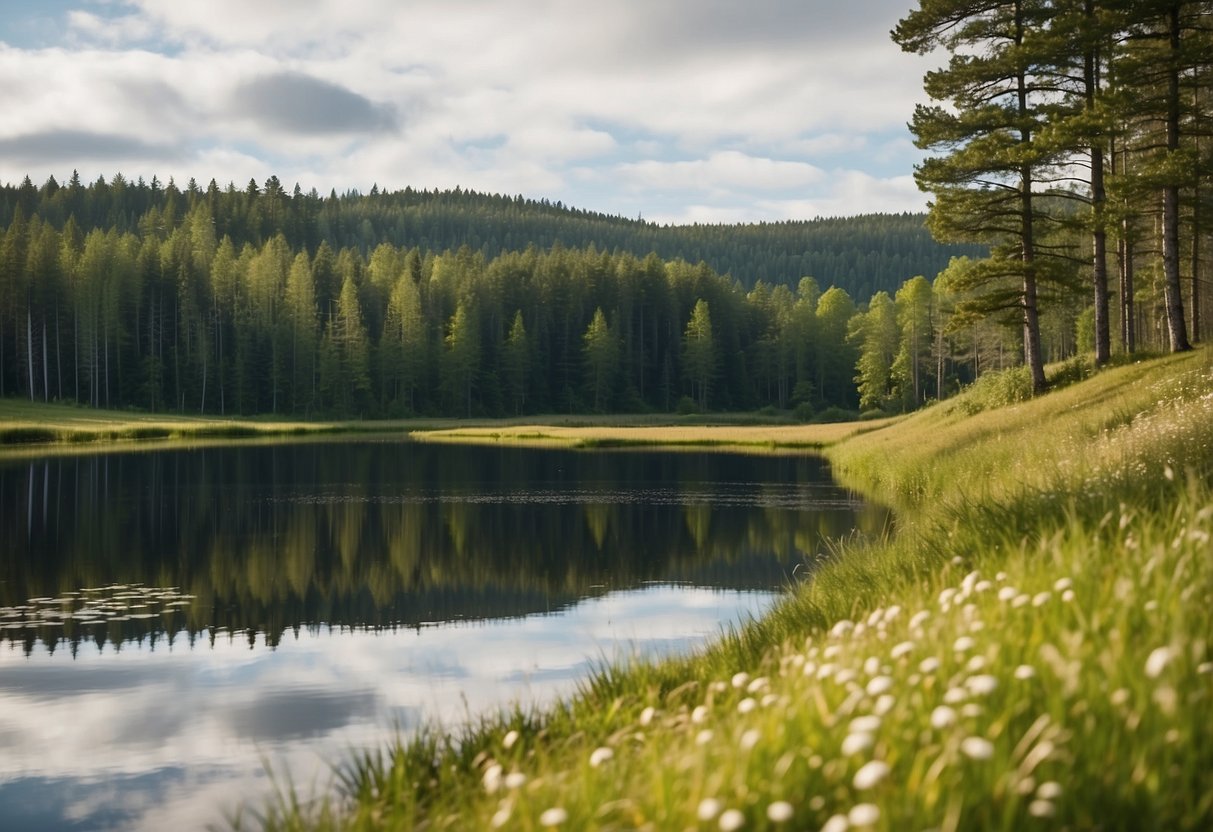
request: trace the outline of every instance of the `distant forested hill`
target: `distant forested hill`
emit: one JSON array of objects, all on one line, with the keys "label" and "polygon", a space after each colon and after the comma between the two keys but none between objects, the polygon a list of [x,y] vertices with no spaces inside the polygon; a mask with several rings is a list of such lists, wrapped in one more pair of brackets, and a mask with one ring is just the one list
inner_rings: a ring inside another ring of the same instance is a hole
[{"label": "distant forested hill", "polygon": [[838,286],[862,303],[878,290],[893,292],[907,279],[920,274],[932,279],[954,255],[983,255],[979,246],[942,246],[931,239],[920,214],[874,214],[855,217],[758,224],[667,226],[565,207],[562,203],[464,191],[420,191],[407,188],[401,191],[319,195],[315,190],[305,193],[297,186],[289,193],[274,176],[261,185],[251,180],[243,189],[211,183],[204,189],[191,180],[183,191],[173,183],[128,181],[121,174],[85,185],[75,175],[63,186],[52,178],[39,187],[30,182],[0,187],[0,229],[9,227],[19,205],[26,219],[36,215],[59,231],[72,216],[79,231],[101,230],[162,236],[172,231],[202,202],[209,208],[217,238],[229,235],[237,249],[247,243],[258,247],[281,231],[291,248],[315,252],[322,240],[335,249],[356,248],[366,257],[380,243],[438,253],[467,246],[491,259],[504,252],[562,247],[632,253],[640,258],[653,251],[666,260],[704,261],[715,272],[738,279],[747,290],[759,281],[795,287],[802,276],[813,276],[822,287]]}]

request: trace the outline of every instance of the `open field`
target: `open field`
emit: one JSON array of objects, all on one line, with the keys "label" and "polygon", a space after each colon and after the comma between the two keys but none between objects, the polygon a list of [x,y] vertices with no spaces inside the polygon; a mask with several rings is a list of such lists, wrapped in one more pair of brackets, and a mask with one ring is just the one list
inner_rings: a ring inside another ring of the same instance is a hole
[{"label": "open field", "polygon": [[772,613],[687,659],[604,669],[571,700],[549,710],[492,715],[454,736],[426,732],[339,765],[336,794],[283,793],[266,807],[251,807],[243,822],[285,829],[543,828],[660,829],[1206,829],[1213,826],[1213,371],[1208,350],[1103,371],[1094,378],[1023,404],[985,409],[980,402],[950,402],[829,446],[825,451],[844,482],[900,509],[899,532],[893,539],[845,541]]}]

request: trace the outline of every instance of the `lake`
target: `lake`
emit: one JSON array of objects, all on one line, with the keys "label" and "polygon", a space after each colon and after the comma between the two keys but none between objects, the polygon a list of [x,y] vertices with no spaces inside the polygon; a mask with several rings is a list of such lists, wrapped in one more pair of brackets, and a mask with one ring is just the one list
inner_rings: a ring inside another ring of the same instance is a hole
[{"label": "lake", "polygon": [[0,460],[0,827],[6,830],[185,830],[225,824],[243,800],[253,809],[287,779],[307,795],[331,785],[333,764],[427,723],[452,725],[514,702],[539,704],[568,693],[602,662],[683,652],[767,609],[787,586],[807,578],[829,539],[882,532],[889,513],[834,485],[820,458],[697,452],[543,450],[442,445],[360,438]]}]

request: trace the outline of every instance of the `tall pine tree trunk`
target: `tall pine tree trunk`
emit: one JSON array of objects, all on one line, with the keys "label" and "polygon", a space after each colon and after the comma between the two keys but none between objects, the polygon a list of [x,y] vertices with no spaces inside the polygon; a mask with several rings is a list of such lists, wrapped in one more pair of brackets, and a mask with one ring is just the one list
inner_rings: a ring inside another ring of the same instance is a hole
[{"label": "tall pine tree trunk", "polygon": [[[1180,280],[1179,226],[1180,222],[1179,199],[1179,186],[1172,181],[1163,187],[1163,260],[1165,309],[1170,348],[1173,353],[1192,349],[1187,336]],[[1178,60],[1181,30],[1178,4],[1173,4],[1168,15],[1171,55],[1171,64],[1168,70],[1166,141],[1168,156],[1173,158],[1179,148],[1180,130],[1180,84]]]},{"label": "tall pine tree trunk", "polygon": [[27,302],[27,350],[28,372],[29,396],[31,402],[35,400],[35,384],[33,354],[32,323],[32,310]]}]

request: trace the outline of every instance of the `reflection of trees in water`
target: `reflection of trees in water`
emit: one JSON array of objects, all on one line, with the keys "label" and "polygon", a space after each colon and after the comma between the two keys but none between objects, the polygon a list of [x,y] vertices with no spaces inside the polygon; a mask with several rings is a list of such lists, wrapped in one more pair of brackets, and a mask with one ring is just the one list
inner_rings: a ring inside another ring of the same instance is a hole
[{"label": "reflection of trees in water", "polygon": [[[279,634],[299,625],[384,626],[520,615],[562,607],[597,587],[622,588],[648,581],[681,581],[762,590],[785,583],[796,565],[822,548],[824,539],[883,529],[887,512],[858,505],[828,482],[821,460],[716,454],[597,453],[348,442],[49,459],[0,469],[0,545],[8,555],[0,566],[0,606],[112,582],[178,587],[196,597],[163,621],[126,621],[80,631],[105,640],[176,627],[195,632],[216,627]],[[0,637],[21,640],[29,633],[0,629]]]}]

